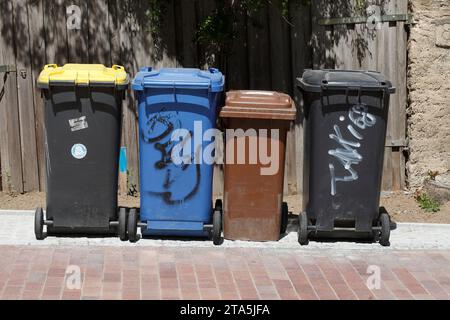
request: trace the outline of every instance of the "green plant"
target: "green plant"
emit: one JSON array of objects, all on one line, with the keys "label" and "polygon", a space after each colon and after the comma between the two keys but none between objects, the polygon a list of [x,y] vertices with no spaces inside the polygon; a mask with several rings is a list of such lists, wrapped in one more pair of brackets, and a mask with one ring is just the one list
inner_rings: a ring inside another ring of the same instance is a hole
[{"label": "green plant", "polygon": [[[232,42],[236,39],[237,35],[242,31],[238,21],[239,17],[244,16],[253,21],[253,17],[265,7],[278,11],[283,20],[290,25],[293,25],[290,21],[290,10],[291,6],[299,7],[306,4],[310,3],[310,0],[282,0],[278,1],[268,0],[216,0],[216,8],[198,24],[195,38],[195,42],[204,46],[206,50],[206,63],[213,63],[222,69],[226,70],[226,66],[222,65],[221,60],[221,56],[229,54]],[[209,61],[212,57],[214,61]]]},{"label": "green plant", "polygon": [[416,200],[419,204],[420,208],[421,208],[427,212],[438,212],[440,209],[440,203],[431,198],[425,193],[419,192],[416,196]]},{"label": "green plant", "polygon": [[366,5],[366,0],[356,0],[355,5],[355,9],[360,11],[364,9]]},{"label": "green plant", "polygon": [[146,13],[147,16],[149,21],[149,30],[152,34],[153,35],[157,35],[159,32],[163,22],[163,18],[166,11],[167,5],[167,1],[155,0],[148,0],[149,6],[148,4],[148,9]]},{"label": "green plant", "polygon": [[215,46],[220,50],[227,42],[232,40],[235,36],[235,31],[233,27],[233,16],[231,8],[220,7],[215,10],[202,21],[198,26],[195,40],[197,42]]},{"label": "green plant", "polygon": [[[227,54],[231,43],[241,31],[237,22],[238,17],[244,15],[249,18],[256,14],[266,6],[270,7],[269,10],[277,10],[287,24],[293,25],[290,21],[290,8],[294,6],[299,9],[301,5],[309,4],[312,0],[215,0],[215,9],[199,22],[195,34],[195,42],[204,46],[206,52],[207,60],[212,58],[217,63],[216,55],[219,55],[218,59],[220,60],[220,55]],[[146,16],[148,21],[149,30],[157,48],[161,47],[160,38],[161,28],[164,22],[164,17],[167,11],[167,0],[147,0],[148,4],[146,12]]]}]

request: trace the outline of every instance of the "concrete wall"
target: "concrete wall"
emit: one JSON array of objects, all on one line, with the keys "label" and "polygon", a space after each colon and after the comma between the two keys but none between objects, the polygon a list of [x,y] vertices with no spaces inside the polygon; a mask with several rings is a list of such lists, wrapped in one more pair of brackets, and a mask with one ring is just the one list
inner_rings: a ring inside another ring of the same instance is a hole
[{"label": "concrete wall", "polygon": [[409,51],[408,88],[409,86],[408,134],[410,141],[410,157],[407,166],[409,186],[413,189],[420,187],[430,171],[437,171],[442,174],[450,170],[450,0],[410,0],[410,6],[417,24],[411,28]]}]

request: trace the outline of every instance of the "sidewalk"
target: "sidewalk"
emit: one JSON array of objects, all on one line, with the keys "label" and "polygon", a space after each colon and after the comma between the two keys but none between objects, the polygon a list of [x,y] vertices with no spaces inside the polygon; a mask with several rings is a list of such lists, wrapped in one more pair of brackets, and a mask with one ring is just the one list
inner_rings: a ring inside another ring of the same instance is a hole
[{"label": "sidewalk", "polygon": [[[226,241],[223,247],[215,247],[208,241],[142,240],[135,245],[121,242],[113,238],[94,239],[82,238],[50,238],[41,242],[33,240],[33,215],[28,212],[3,212],[0,227],[0,299],[246,299],[450,299],[450,225],[429,225],[399,224],[399,228],[392,235],[392,247],[384,248],[377,244],[347,242],[331,243],[312,242],[309,247],[300,247],[296,241],[296,234],[292,232],[278,243],[254,243]],[[381,287],[376,289],[377,279]]]},{"label": "sidewalk", "polygon": [[[189,247],[210,248],[214,247],[211,241],[190,241],[190,239],[184,239],[177,241],[156,239],[152,240],[142,240],[135,244],[127,242],[122,242],[117,238],[62,238],[50,237],[43,241],[36,241],[34,234],[34,211],[0,211],[0,245],[14,245],[52,246],[56,245],[73,246],[101,246],[150,247]],[[440,224],[403,224],[399,223],[397,230],[391,232],[391,247],[387,248],[381,247],[378,243],[330,242],[317,242],[311,241],[309,245],[302,250],[314,252],[319,249],[340,250],[365,250],[386,252],[396,250],[440,249],[450,250],[450,225]],[[288,229],[290,233],[279,242],[260,243],[224,241],[223,247],[232,248],[242,247],[247,248],[298,249],[296,220],[291,218]]]},{"label": "sidewalk", "polygon": [[[208,248],[96,247],[21,247],[1,246],[0,251],[2,259],[0,267],[0,299],[219,299],[419,299],[448,299],[450,295],[450,251],[395,251],[387,253],[330,251],[308,252],[301,250],[242,248],[226,248],[212,249]],[[68,266],[81,270],[81,290],[69,290],[66,285],[71,283],[71,276],[64,277]],[[368,269],[371,265],[380,268],[380,289],[369,290],[367,285]]]}]

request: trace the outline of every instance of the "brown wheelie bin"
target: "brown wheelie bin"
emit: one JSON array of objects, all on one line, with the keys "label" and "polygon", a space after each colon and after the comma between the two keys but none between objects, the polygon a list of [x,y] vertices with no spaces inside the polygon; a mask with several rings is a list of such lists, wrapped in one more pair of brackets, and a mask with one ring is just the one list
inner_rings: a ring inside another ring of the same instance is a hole
[{"label": "brown wheelie bin", "polygon": [[287,133],[291,123],[296,117],[296,108],[292,100],[288,95],[276,92],[260,91],[232,91],[227,94],[226,103],[220,114],[226,129],[226,134],[224,176],[224,237],[229,240],[268,241],[278,241],[281,234],[285,233],[287,224],[288,209],[287,204],[283,202],[284,171]]}]

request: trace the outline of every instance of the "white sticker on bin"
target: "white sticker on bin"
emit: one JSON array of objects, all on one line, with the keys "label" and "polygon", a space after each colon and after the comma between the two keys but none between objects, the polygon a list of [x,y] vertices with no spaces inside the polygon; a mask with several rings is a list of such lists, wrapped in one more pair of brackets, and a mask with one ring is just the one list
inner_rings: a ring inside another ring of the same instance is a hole
[{"label": "white sticker on bin", "polygon": [[71,153],[74,158],[79,160],[84,159],[87,155],[87,148],[85,145],[81,144],[76,144],[72,147],[71,152]]},{"label": "white sticker on bin", "polygon": [[87,129],[88,127],[88,123],[86,119],[86,116],[85,116],[78,118],[69,120],[69,124],[72,132],[81,131],[79,130]]}]

